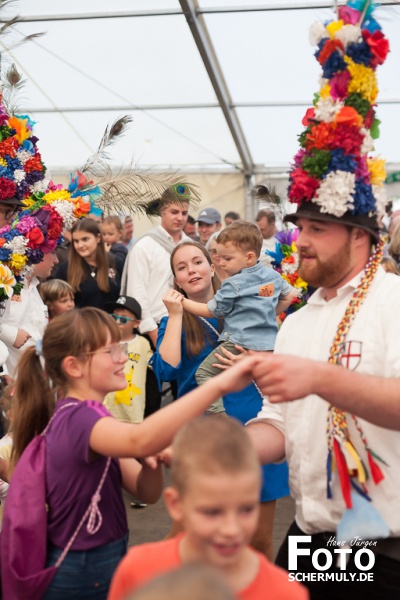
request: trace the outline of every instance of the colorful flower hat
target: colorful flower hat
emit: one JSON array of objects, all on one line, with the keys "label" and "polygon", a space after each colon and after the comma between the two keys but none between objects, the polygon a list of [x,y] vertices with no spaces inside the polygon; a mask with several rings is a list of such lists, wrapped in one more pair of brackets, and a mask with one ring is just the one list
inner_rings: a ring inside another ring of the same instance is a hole
[{"label": "colorful flower hat", "polygon": [[380,26],[372,16],[373,4],[370,0],[350,0],[347,5],[338,8],[338,19],[323,24],[318,22],[312,26],[310,34],[311,43],[318,46],[315,56],[322,67],[320,91],[315,95],[314,106],[308,110],[302,121],[306,128],[299,137],[301,148],[295,156],[290,176],[288,195],[291,202],[297,204],[297,212],[285,216],[285,221],[296,223],[298,217],[337,222],[360,227],[368,231],[375,237],[379,238],[379,222],[385,211],[387,200],[383,185],[386,175],[383,158],[368,156],[374,146],[373,140],[379,136],[379,123],[374,110],[378,91],[375,69],[386,60],[390,44],[383,34]]},{"label": "colorful flower hat", "polygon": [[23,206],[21,210],[11,224],[5,226],[0,229],[0,301],[20,292],[24,278],[31,273],[35,264],[42,262],[44,254],[54,251],[62,241],[62,232],[64,228],[70,228],[77,218],[87,215],[91,205],[80,197],[71,198],[71,193],[60,185],[56,185],[46,178],[46,168],[37,147],[37,140],[32,131],[34,123],[27,115],[19,115],[9,116],[2,103],[2,98],[0,93],[0,203]]}]

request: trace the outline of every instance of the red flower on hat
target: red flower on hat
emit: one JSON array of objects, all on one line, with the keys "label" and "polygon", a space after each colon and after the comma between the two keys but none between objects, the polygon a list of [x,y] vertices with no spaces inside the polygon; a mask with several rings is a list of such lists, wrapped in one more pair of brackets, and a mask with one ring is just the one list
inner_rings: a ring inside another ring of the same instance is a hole
[{"label": "red flower on hat", "polygon": [[372,67],[383,64],[389,51],[389,41],[380,30],[376,30],[372,34],[367,30],[363,30],[363,36],[365,40],[369,46],[371,51],[373,55],[370,65]]},{"label": "red flower on hat", "polygon": [[327,40],[319,54],[317,60],[322,66],[334,51],[340,50],[343,54],[344,50],[343,44],[340,40],[335,39],[331,40]]},{"label": "red flower on hat", "polygon": [[343,150],[345,154],[351,154],[359,156],[360,152],[360,148],[364,138],[364,136],[356,126],[350,126],[345,123],[339,123],[334,130],[334,138],[331,145],[332,149],[339,148]]},{"label": "red flower on hat", "polygon": [[34,227],[24,235],[26,236],[24,237],[28,238],[29,242],[28,241],[28,246],[33,249],[38,248],[44,241],[44,236],[42,232],[39,227]]},{"label": "red flower on hat", "polygon": [[315,109],[313,108],[308,108],[302,120],[302,124],[306,127],[307,127],[315,122]]},{"label": "red flower on hat", "polygon": [[16,139],[14,138],[8,138],[6,139],[1,141],[0,144],[0,156],[4,156],[8,155],[12,158],[14,158],[16,154],[16,150],[18,147],[18,143]]},{"label": "red flower on hat", "polygon": [[8,179],[4,178],[5,177],[0,177],[0,200],[6,200],[15,196],[16,188],[16,184]]},{"label": "red flower on hat", "polygon": [[26,161],[24,168],[27,173],[28,173],[32,171],[42,171],[43,169],[43,164],[39,153],[36,154],[36,155]]},{"label": "red flower on hat", "polygon": [[309,133],[307,133],[306,138],[307,142],[306,143],[307,150],[312,148],[321,149],[327,149],[333,141],[334,137],[334,133],[332,124],[324,122],[322,122],[317,125],[313,127]]},{"label": "red flower on hat", "polygon": [[288,194],[290,201],[299,204],[304,200],[310,201],[319,185],[319,181],[315,178],[311,177],[304,171],[300,168],[296,168],[290,175],[291,183]]}]

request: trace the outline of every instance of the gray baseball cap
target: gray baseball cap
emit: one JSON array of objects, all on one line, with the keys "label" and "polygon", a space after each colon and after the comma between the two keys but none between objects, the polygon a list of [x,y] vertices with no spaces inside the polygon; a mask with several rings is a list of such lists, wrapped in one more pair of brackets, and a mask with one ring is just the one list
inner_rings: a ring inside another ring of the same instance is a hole
[{"label": "gray baseball cap", "polygon": [[197,219],[196,218],[196,222],[203,222],[207,224],[221,223],[221,215],[217,209],[211,207],[210,208],[206,208],[200,211],[200,212]]}]

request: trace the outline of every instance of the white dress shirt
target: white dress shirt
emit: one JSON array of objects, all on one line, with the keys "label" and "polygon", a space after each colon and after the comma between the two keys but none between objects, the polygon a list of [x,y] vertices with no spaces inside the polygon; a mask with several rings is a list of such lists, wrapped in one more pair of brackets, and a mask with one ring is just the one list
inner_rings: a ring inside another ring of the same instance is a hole
[{"label": "white dress shirt", "polygon": [[[326,486],[327,482],[326,469],[327,449],[326,428],[328,403],[313,394],[303,399],[278,405],[271,405],[266,399],[256,420],[265,420],[285,432],[286,454],[290,471],[290,489],[296,503],[296,522],[307,535],[323,531],[334,531],[345,509],[337,474],[333,474],[332,490],[333,498],[327,499]],[[353,369],[360,373],[386,377],[400,377],[400,277],[386,273],[380,266],[375,278],[348,334],[346,341],[352,343],[344,361]],[[278,334],[275,349],[276,353],[294,355],[315,360],[328,361],[331,344],[349,301],[361,278],[361,273],[339,289],[336,297],[326,303],[319,289],[312,295],[307,305],[287,318]],[[358,421],[363,430],[370,448],[376,452],[389,466],[379,463],[385,478],[376,486],[370,477],[366,485],[376,507],[391,529],[391,536],[400,536],[400,433],[373,425],[360,418]],[[366,466],[368,462],[362,442],[351,417],[347,419],[351,438]]]}]

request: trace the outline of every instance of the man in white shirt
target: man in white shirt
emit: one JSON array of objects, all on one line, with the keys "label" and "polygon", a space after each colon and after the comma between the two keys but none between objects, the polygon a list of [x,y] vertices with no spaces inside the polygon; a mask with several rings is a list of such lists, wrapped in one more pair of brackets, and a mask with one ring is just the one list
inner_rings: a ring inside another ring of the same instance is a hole
[{"label": "man in white shirt", "polygon": [[189,202],[177,202],[173,196],[164,195],[165,199],[161,202],[159,212],[161,219],[160,225],[146,234],[135,243],[128,255],[124,271],[126,275],[126,291],[123,284],[121,292],[136,299],[142,307],[142,318],[140,326],[140,333],[147,333],[155,348],[156,344],[159,322],[163,316],[167,316],[168,312],[162,300],[165,291],[173,285],[173,277],[170,265],[170,256],[173,249],[180,241],[190,239],[182,231],[187,221]]},{"label": "man in white shirt", "polygon": [[270,266],[272,261],[271,257],[265,252],[268,250],[275,251],[277,241],[275,237],[276,233],[277,233],[275,213],[271,210],[264,209],[259,211],[256,217],[256,222],[261,232],[263,239],[263,244],[260,257],[261,262],[266,266]]},{"label": "man in white shirt", "polygon": [[[371,246],[379,235],[376,216],[354,215],[348,210],[341,218],[320,211],[320,206],[311,202],[303,202],[295,214],[285,217],[300,228],[297,244],[300,276],[317,289],[306,306],[286,319],[277,337],[275,352],[280,355],[292,355],[315,361],[328,361],[332,344],[344,314],[363,278],[366,266],[371,257]],[[328,444],[327,429],[329,405],[306,387],[301,401],[272,404],[266,399],[257,419],[248,425],[248,430],[255,442],[263,462],[280,461],[285,455],[289,464],[291,493],[296,503],[296,519],[278,556],[278,563],[287,569],[294,550],[288,548],[294,536],[310,535],[297,547],[310,553],[297,558],[297,570],[310,576],[317,571],[310,558],[315,550],[332,551],[341,547],[327,543],[337,537],[336,530],[346,508],[338,476],[333,474],[330,487],[332,497],[327,497],[327,466]],[[374,564],[372,571],[375,583],[367,581],[362,589],[363,597],[377,597],[377,590],[386,585],[384,597],[390,597],[396,587],[400,590],[400,514],[398,510],[400,499],[400,438],[398,433],[358,418],[356,422],[347,414],[347,425],[352,443],[370,474],[364,489],[375,508],[388,526],[389,538],[378,542],[373,527],[370,535],[361,534],[355,525],[356,536],[373,542]],[[400,304],[400,278],[385,273],[380,266],[364,296],[341,350],[337,376],[341,377],[341,368],[387,378],[400,376],[400,318],[393,307]],[[355,580],[347,584],[301,579],[311,590],[311,598],[351,598],[360,591],[359,571],[353,562],[357,546],[352,552],[347,570],[352,573],[358,571]],[[382,458],[385,463],[378,462],[384,479],[374,484],[364,439],[370,449]],[[259,367],[261,380],[271,367],[266,356]],[[272,394],[281,387],[282,379],[278,377],[278,384],[261,386]],[[341,402],[341,410],[354,410],[351,402]],[[384,569],[391,571],[392,576],[382,575]],[[366,414],[371,418],[377,411]],[[330,573],[335,571],[334,562]]]}]

